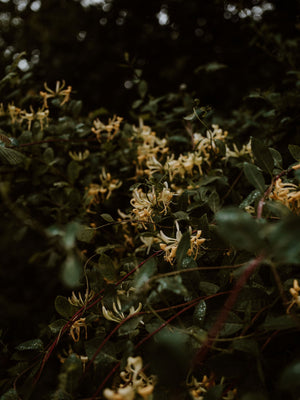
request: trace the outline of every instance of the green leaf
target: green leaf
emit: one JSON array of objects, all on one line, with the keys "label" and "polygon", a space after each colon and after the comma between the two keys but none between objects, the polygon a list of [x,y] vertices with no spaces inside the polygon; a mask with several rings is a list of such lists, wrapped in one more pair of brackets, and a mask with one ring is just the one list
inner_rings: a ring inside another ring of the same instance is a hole
[{"label": "green leaf", "polygon": [[83,225],[79,225],[76,234],[76,239],[82,242],[86,243],[90,243],[93,238],[95,234],[95,230],[91,228],[88,226]]},{"label": "green leaf", "polygon": [[281,170],[282,166],[282,158],[281,154],[277,150],[273,148],[269,148],[270,151],[273,158],[275,167],[280,168]]},{"label": "green leaf", "polygon": [[300,248],[299,244],[300,232],[300,217],[292,215],[286,218],[274,226],[269,236],[269,238],[272,248],[272,254],[276,260],[282,263],[300,264]]},{"label": "green leaf", "polygon": [[115,282],[117,278],[116,276],[116,272],[112,259],[107,255],[103,253],[99,257],[97,269],[100,271],[102,276],[106,282],[110,284]]},{"label": "green leaf", "polygon": [[292,156],[296,161],[300,161],[300,146],[291,144],[290,145],[289,143],[288,148]]},{"label": "green leaf", "polygon": [[17,347],[16,345],[16,350],[21,351],[33,350],[41,352],[44,348],[43,341],[42,343],[41,339],[32,339],[34,340],[29,340],[20,344]]},{"label": "green leaf", "polygon": [[[228,316],[228,317],[221,330],[219,334],[220,337],[227,337],[232,335],[236,333],[242,329],[243,327],[243,322],[236,314],[231,311]],[[213,311],[209,313],[208,312],[205,321],[204,328],[208,331],[213,327],[215,323],[219,316],[219,312],[215,311]]]},{"label": "green leaf", "polygon": [[162,293],[160,292],[168,291],[172,292],[178,295],[187,296],[188,292],[185,286],[183,285],[181,276],[177,275],[175,276],[167,277],[158,279],[158,283],[157,292]]},{"label": "green leaf", "polygon": [[215,191],[213,191],[209,196],[207,202],[209,207],[213,213],[216,213],[220,208],[220,199],[218,193]]},{"label": "green leaf", "polygon": [[136,329],[143,318],[142,314],[132,318],[127,321],[120,327],[118,331],[119,335],[137,334],[139,332]]},{"label": "green leaf", "polygon": [[271,153],[269,149],[264,143],[257,139],[252,137],[251,140],[251,146],[253,154],[257,164],[263,171],[268,172],[272,177],[272,174],[274,166],[274,161]]},{"label": "green leaf", "polygon": [[80,171],[82,168],[79,163],[73,160],[68,164],[67,171],[68,177],[71,183],[74,183],[77,179],[79,176]]},{"label": "green leaf", "polygon": [[202,326],[205,318],[207,309],[206,304],[207,303],[203,300],[201,300],[195,307],[193,315],[193,321],[195,325]]},{"label": "green leaf", "polygon": [[50,329],[51,333],[56,334],[58,334],[66,323],[67,321],[63,319],[59,319],[55,321],[48,325],[49,329]]},{"label": "green leaf", "polygon": [[[96,357],[94,361],[95,366],[96,365],[100,365],[102,369],[103,368],[109,367],[111,365],[116,363],[117,362],[116,355],[116,350],[115,345],[111,342],[107,342],[103,347],[100,352]],[[90,360],[94,355],[99,347],[102,343],[104,339],[104,337],[94,337],[94,338],[85,342],[84,345],[86,353],[86,354]]]},{"label": "green leaf", "polygon": [[0,146],[0,161],[5,164],[14,165],[20,164],[21,163],[25,160],[25,156],[21,153],[15,150],[8,148]]},{"label": "green leaf", "polygon": [[138,271],[135,273],[134,282],[133,286],[137,289],[138,289],[142,288],[147,281],[157,272],[157,261],[156,257],[152,257],[140,267]]},{"label": "green leaf", "polygon": [[261,249],[263,245],[260,232],[260,227],[256,221],[247,213],[239,209],[230,207],[222,210],[216,215],[217,227],[219,233],[225,241],[227,241],[231,244],[238,249],[242,249],[251,252],[255,252]]},{"label": "green leaf", "polygon": [[256,166],[247,162],[243,162],[243,170],[246,177],[249,182],[250,183],[263,194],[265,190],[265,183],[263,175],[260,169]]},{"label": "green leaf", "polygon": [[146,94],[148,89],[148,85],[146,81],[145,80],[141,80],[138,86],[138,90],[139,94],[142,99],[144,98]]},{"label": "green leaf", "polygon": [[176,253],[177,267],[180,268],[182,267],[182,262],[185,257],[186,257],[187,253],[191,246],[190,238],[190,234],[189,231],[185,231],[187,232],[184,232],[180,241],[178,245]]},{"label": "green leaf", "polygon": [[232,348],[239,351],[250,354],[255,357],[258,357],[259,355],[259,347],[257,343],[254,339],[242,338],[244,339],[234,340],[232,343]]},{"label": "green leaf", "polygon": [[274,330],[284,330],[298,327],[299,326],[298,321],[294,319],[291,315],[271,316],[268,315],[265,321],[261,326],[261,328],[267,331]]},{"label": "green leaf", "polygon": [[201,281],[199,284],[199,289],[207,295],[209,296],[210,295],[217,293],[220,288],[219,286],[211,282]]},{"label": "green leaf", "polygon": [[70,304],[67,298],[63,296],[60,295],[56,297],[55,302],[55,308],[58,313],[65,318],[68,319],[73,316],[73,315],[76,311],[76,307]]},{"label": "green leaf", "polygon": [[106,222],[114,222],[114,221],[113,217],[109,214],[108,213],[104,213],[100,215]]},{"label": "green leaf", "polygon": [[43,158],[46,164],[50,164],[54,159],[54,152],[52,148],[48,147],[44,152],[43,154]]},{"label": "green leaf", "polygon": [[80,382],[80,378],[82,374],[82,363],[79,357],[74,353],[72,353],[65,361],[63,364],[62,369],[65,374],[64,378],[66,383],[66,390],[69,392],[73,392],[78,386]]}]

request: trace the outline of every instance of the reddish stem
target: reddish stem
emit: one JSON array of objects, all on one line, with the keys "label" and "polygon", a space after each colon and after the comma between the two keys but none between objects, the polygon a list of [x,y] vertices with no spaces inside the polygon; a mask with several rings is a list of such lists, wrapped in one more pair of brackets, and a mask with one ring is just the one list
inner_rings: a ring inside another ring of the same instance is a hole
[{"label": "reddish stem", "polygon": [[[41,366],[34,380],[34,385],[36,385],[42,373],[46,363],[50,357],[54,349],[57,345],[62,335],[82,316],[85,311],[91,308],[97,304],[104,298],[100,295],[104,292],[103,288],[97,295],[96,301],[95,298],[91,299],[89,303],[78,310],[71,318],[62,328],[60,332],[52,343],[48,348],[42,360]],[[161,249],[150,256],[133,269],[117,282],[116,281],[115,286],[119,285],[137,270],[150,259],[162,253]]]},{"label": "reddish stem", "polygon": [[225,303],[216,321],[208,333],[207,338],[196,355],[192,363],[193,367],[194,366],[201,364],[205,358],[209,350],[222,328],[227,319],[230,312],[234,305],[241,290],[250,276],[260,264],[265,255],[261,254],[251,262],[239,278],[230,294]]}]

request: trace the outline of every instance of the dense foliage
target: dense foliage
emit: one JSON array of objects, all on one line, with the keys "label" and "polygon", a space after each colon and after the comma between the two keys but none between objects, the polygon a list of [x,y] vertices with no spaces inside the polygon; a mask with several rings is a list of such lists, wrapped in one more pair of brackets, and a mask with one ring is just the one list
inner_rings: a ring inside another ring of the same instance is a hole
[{"label": "dense foliage", "polygon": [[[297,399],[300,379],[299,337],[300,282],[300,143],[299,142],[299,74],[294,3],[275,2],[264,18],[241,17],[242,41],[252,37],[243,54],[248,54],[246,61],[263,63],[249,74],[249,86],[231,82],[235,69],[227,68],[223,58],[214,58],[210,52],[202,59],[195,75],[200,76],[203,88],[194,87],[201,100],[183,86],[171,93],[167,84],[159,96],[155,80],[165,79],[163,74],[155,77],[134,64],[130,54],[124,57],[130,66],[136,95],[129,102],[124,93],[117,107],[125,113],[111,114],[103,108],[96,108],[92,101],[98,100],[92,78],[88,76],[82,102],[65,66],[66,81],[53,81],[55,73],[46,84],[38,78],[42,70],[20,71],[29,54],[17,54],[4,69],[0,80],[1,344],[0,373],[1,399]],[[225,20],[227,26],[238,23],[234,17],[253,9],[246,2],[230,2]],[[211,3],[223,10],[204,8],[208,22],[216,14],[216,21],[224,18],[224,9],[218,1]],[[103,2],[111,5],[107,11],[99,10],[116,17],[113,12],[122,8],[118,2]],[[182,2],[164,2],[170,19],[175,18],[171,11]],[[46,8],[56,2],[43,1],[40,13],[30,15],[36,22]],[[162,32],[186,27],[183,17],[178,26],[161,25]],[[205,91],[211,90],[211,103],[219,109],[214,110],[203,101]],[[133,19],[135,1],[127,14]],[[186,62],[194,57],[188,46]],[[248,47],[256,44],[261,49],[257,53]],[[192,0],[185,11],[193,14]],[[158,30],[151,39],[164,37]],[[147,6],[161,9],[161,2]],[[226,65],[234,59],[226,53]],[[183,58],[182,42],[177,51]],[[62,2],[65,8],[76,2]],[[46,46],[47,40],[35,35]],[[121,38],[116,48],[120,54]],[[169,64],[164,64],[165,71],[170,71]]]}]

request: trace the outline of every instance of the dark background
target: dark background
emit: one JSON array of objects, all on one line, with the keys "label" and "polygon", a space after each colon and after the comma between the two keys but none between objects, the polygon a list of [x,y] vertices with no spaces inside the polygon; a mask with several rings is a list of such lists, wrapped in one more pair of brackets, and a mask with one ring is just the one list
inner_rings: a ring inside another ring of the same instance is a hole
[{"label": "dark background", "polygon": [[[19,0],[11,1],[0,1],[0,47],[0,71],[3,76],[4,66],[17,54],[25,50],[28,65],[22,64],[23,69],[31,68],[34,72],[34,81],[39,89],[44,80],[53,85],[58,80],[64,79],[77,92],[76,96],[83,100],[85,111],[104,107],[110,111],[126,115],[132,101],[136,96],[136,91],[132,84],[135,69],[142,69],[142,77],[148,82],[149,92],[154,96],[178,91],[182,84],[199,98],[202,104],[209,104],[221,112],[227,113],[239,105],[244,95],[257,88],[264,90],[280,83],[286,68],[295,68],[283,57],[284,41],[293,41],[299,35],[298,4],[297,0],[244,1],[154,0],[150,1],[132,0],[104,0],[97,4],[91,0],[47,0],[37,1]],[[217,63],[215,68],[204,67],[210,63]],[[289,51],[298,52],[291,44]]]}]

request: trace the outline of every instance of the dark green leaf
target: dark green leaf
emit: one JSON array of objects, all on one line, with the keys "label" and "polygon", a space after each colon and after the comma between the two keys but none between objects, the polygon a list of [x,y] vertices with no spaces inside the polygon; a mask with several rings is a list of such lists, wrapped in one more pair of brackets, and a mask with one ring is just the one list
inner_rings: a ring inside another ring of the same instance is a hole
[{"label": "dark green leaf", "polygon": [[258,357],[259,355],[259,347],[257,343],[254,339],[243,338],[243,339],[234,340],[232,343],[232,347],[235,351],[236,350],[250,354],[255,357]]},{"label": "dark green leaf", "polygon": [[263,175],[260,169],[256,166],[247,162],[244,162],[243,165],[244,174],[249,182],[250,183],[263,194],[265,190],[265,183]]},{"label": "dark green leaf", "polygon": [[77,240],[82,241],[80,242],[90,243],[93,238],[95,234],[95,230],[87,226],[81,225],[79,225],[77,230],[76,235]]},{"label": "dark green leaf", "polygon": [[291,154],[296,161],[300,161],[300,146],[291,144],[287,146],[289,147],[288,148]]},{"label": "dark green leaf", "polygon": [[71,183],[73,183],[76,181],[79,176],[80,171],[82,168],[79,163],[73,160],[68,164],[67,171],[68,177]]},{"label": "dark green leaf", "polygon": [[220,199],[218,193],[215,191],[213,191],[209,196],[207,202],[209,207],[213,213],[216,213],[220,208]]},{"label": "dark green leaf", "polygon": [[247,213],[239,209],[235,208],[225,208],[219,212],[216,216],[217,225],[218,231],[223,238],[230,243],[235,247],[239,249],[243,249],[252,252],[256,252],[262,248],[262,241],[260,232],[260,228],[257,222]]},{"label": "dark green leaf", "polygon": [[280,262],[285,263],[300,264],[300,248],[299,244],[300,232],[300,216],[289,216],[274,226],[274,227],[269,237],[275,259]]},{"label": "dark green leaf", "polygon": [[146,81],[145,80],[141,80],[138,86],[138,88],[139,94],[142,99],[144,98],[146,94],[148,89],[148,85]]},{"label": "dark green leaf", "polygon": [[60,320],[57,320],[48,325],[49,329],[50,329],[51,333],[56,334],[58,334],[66,323],[67,321],[63,319],[58,319]]},{"label": "dark green leaf", "polygon": [[108,213],[104,213],[100,215],[106,222],[114,222],[114,221],[113,217],[109,214]]},{"label": "dark green leaf", "polygon": [[0,146],[0,162],[5,163],[3,164],[16,165],[21,163],[25,160],[25,156],[21,153],[15,150],[8,148]]},{"label": "dark green leaf", "polygon": [[167,277],[158,279],[158,285],[157,290],[159,293],[165,291],[169,291],[174,293],[178,295],[187,296],[188,292],[185,286],[183,285],[181,276],[177,275],[174,277]]},{"label": "dark green leaf", "polygon": [[187,253],[191,246],[190,238],[190,234],[189,231],[186,231],[182,236],[182,237],[178,245],[176,253],[177,267],[180,268],[182,267],[182,262],[185,257],[186,257]]},{"label": "dark green leaf", "polygon": [[151,257],[146,263],[142,265],[136,273],[135,275],[134,282],[134,287],[138,289],[142,288],[148,281],[157,271],[157,260],[155,257]]},{"label": "dark green leaf", "polygon": [[119,329],[118,331],[120,335],[125,335],[138,333],[138,330],[136,330],[140,322],[143,318],[143,317],[144,316],[140,315],[130,319],[123,324],[122,325]]},{"label": "dark green leaf", "polygon": [[98,265],[97,269],[101,272],[101,274],[106,282],[109,283],[114,283],[116,280],[116,271],[112,260],[109,256],[105,254],[101,254],[98,261]]},{"label": "dark green leaf", "polygon": [[282,158],[281,154],[277,150],[273,148],[269,148],[270,151],[273,158],[275,167],[280,168],[281,170],[282,166]]},{"label": "dark green leaf", "polygon": [[22,343],[17,346],[16,345],[16,350],[21,351],[33,350],[42,352],[44,348],[43,342],[39,339],[34,339]]},{"label": "dark green leaf", "polygon": [[56,297],[55,302],[55,308],[58,313],[65,318],[68,319],[76,312],[76,307],[70,304],[67,298],[59,295],[59,296]]},{"label": "dark green leaf", "polygon": [[282,316],[278,316],[272,317],[274,316],[268,316],[265,321],[260,327],[268,331],[273,330],[284,330],[298,327],[299,326],[298,321],[293,318],[292,316],[288,315],[280,315]]},{"label": "dark green leaf", "polygon": [[203,300],[201,300],[195,307],[193,315],[193,321],[195,325],[202,326],[206,315],[206,309],[207,311],[206,302]]},{"label": "dark green leaf", "polygon": [[253,154],[257,164],[263,171],[268,172],[272,177],[272,174],[274,166],[274,161],[271,153],[269,149],[264,143],[257,139],[252,137],[251,142],[251,146]]},{"label": "dark green leaf", "polygon": [[220,288],[219,286],[211,282],[201,281],[199,284],[199,289],[207,295],[211,295],[217,293]]}]

